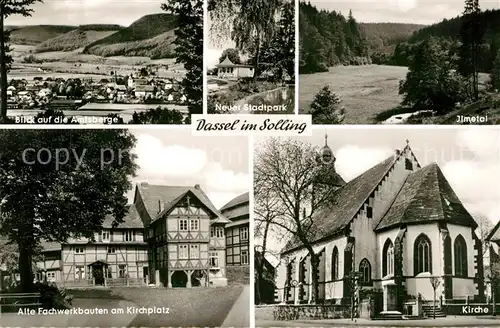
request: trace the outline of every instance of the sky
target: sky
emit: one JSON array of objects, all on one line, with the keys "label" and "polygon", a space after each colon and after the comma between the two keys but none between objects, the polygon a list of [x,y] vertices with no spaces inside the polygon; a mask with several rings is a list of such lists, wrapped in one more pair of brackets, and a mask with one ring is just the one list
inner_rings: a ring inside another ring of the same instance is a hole
[{"label": "sky", "polygon": [[161,13],[161,4],[165,1],[159,0],[44,0],[44,3],[37,3],[32,6],[33,12],[32,17],[12,16],[6,19],[6,25],[71,25],[100,24],[116,24],[124,26],[128,26],[135,21],[148,14]]},{"label": "sky", "polygon": [[[211,30],[210,29],[212,22],[209,14],[207,18],[208,33],[208,37],[207,48],[205,51],[205,59],[207,63],[207,67],[210,69],[215,67],[219,63],[219,59],[223,51],[230,48],[235,48],[235,44],[230,38],[231,24],[228,24],[226,30],[222,31],[220,35],[214,35],[210,34]],[[243,56],[239,56],[243,58]]]},{"label": "sky", "polygon": [[[371,128],[346,127],[342,128],[328,129],[314,128],[312,137],[303,137],[299,139],[319,147],[323,146],[325,142],[325,132],[328,136],[328,144],[336,157],[336,171],[348,182],[393,154],[395,150],[404,148],[407,140],[422,168],[434,162],[438,164],[446,178],[457,195],[471,215],[483,214],[494,224],[500,220],[500,128],[491,129],[483,127],[475,128],[471,127],[463,128],[428,128],[424,127],[414,128],[405,127],[399,128]],[[283,244],[272,241],[273,248],[277,250],[282,249]],[[262,142],[265,138],[260,138],[258,142]]]},{"label": "sky", "polygon": [[[251,179],[249,173],[249,162],[248,137],[195,137],[191,135],[191,128],[187,127],[152,129],[131,130],[138,140],[134,152],[138,157],[136,162],[140,167],[137,172],[137,176],[133,180],[134,188],[136,183],[145,182],[152,184],[179,186],[194,186],[198,183],[216,207],[220,208],[235,197],[250,190],[251,186]],[[133,199],[132,189],[128,195],[130,203]]]},{"label": "sky", "polygon": [[[458,16],[463,12],[464,6],[464,0],[352,0],[348,1],[344,0],[310,0],[310,3],[321,9],[340,11],[344,16],[348,15],[351,8],[355,19],[359,22],[367,22],[365,23],[375,22],[409,23],[430,25],[441,21],[445,18],[449,19]],[[500,9],[500,0],[479,0],[480,5],[483,10],[490,9]]]}]

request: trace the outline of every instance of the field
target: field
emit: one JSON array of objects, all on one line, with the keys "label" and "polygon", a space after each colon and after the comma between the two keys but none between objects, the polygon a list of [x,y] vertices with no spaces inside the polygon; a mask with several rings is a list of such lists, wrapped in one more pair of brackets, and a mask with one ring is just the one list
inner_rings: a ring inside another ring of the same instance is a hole
[{"label": "field", "polygon": [[379,113],[395,107],[399,105],[402,99],[398,94],[399,80],[404,79],[407,71],[407,67],[368,65],[370,66],[344,66],[332,67],[329,72],[303,75],[300,75],[299,96],[299,109],[300,113],[309,112],[309,107],[316,93],[325,85],[329,85],[331,89],[339,95],[346,110],[344,124],[371,124],[375,115]]},{"label": "field", "polygon": [[[175,64],[175,59],[164,59],[152,60],[147,57],[130,57],[126,56],[104,57],[82,53],[83,48],[68,52],[48,52],[36,54],[34,46],[18,45],[12,45],[13,51],[14,63],[12,69],[8,75],[9,79],[20,79],[25,78],[29,80],[36,76],[45,77],[80,78],[91,78],[98,79],[112,76],[110,72],[115,72],[119,75],[125,76],[135,72],[142,67],[148,65],[155,65],[159,66],[157,76],[163,78],[182,78],[185,72],[182,64]],[[42,63],[25,63],[24,58],[32,56]]]},{"label": "field", "polygon": [[[402,98],[398,93],[399,87],[399,81],[405,79],[407,71],[407,67],[372,65],[366,66],[344,66],[332,67],[329,72],[312,74],[300,75],[299,96],[299,113],[308,113],[310,105],[316,94],[320,89],[326,85],[330,86],[331,90],[339,95],[346,110],[344,124],[370,124],[377,123],[374,119],[375,115],[388,110],[395,108],[400,105]],[[484,87],[489,78],[487,74],[479,74],[480,89]]]}]

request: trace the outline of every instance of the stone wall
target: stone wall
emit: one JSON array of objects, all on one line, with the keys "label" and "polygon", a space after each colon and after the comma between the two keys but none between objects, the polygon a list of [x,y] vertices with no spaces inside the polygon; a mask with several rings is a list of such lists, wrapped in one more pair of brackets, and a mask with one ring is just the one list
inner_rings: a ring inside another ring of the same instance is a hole
[{"label": "stone wall", "polygon": [[284,305],[280,304],[275,306],[273,310],[273,314],[274,320],[285,320],[312,319],[329,319],[350,318],[350,314],[351,315],[349,306],[341,305]]}]

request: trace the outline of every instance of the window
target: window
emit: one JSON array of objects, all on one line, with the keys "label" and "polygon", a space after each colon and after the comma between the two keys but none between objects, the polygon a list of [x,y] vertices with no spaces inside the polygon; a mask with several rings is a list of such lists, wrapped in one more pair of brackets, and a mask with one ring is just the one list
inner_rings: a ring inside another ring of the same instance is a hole
[{"label": "window", "polygon": [[107,270],[107,278],[111,279],[112,277],[112,267],[108,267]]},{"label": "window", "polygon": [[248,240],[248,227],[241,227],[240,230],[240,239],[243,240]]},{"label": "window", "polygon": [[370,206],[368,206],[367,209],[367,218],[373,218],[373,208]]},{"label": "window", "polygon": [[332,253],[332,262],[331,280],[336,281],[334,280],[338,280],[339,272],[339,265],[338,250],[336,246],[335,246]]},{"label": "window", "polygon": [[413,170],[413,164],[411,160],[412,159],[406,158],[405,161],[405,169],[408,170]]},{"label": "window", "polygon": [[114,247],[108,247],[107,249],[107,253],[111,254],[115,254],[116,252],[116,248]]},{"label": "window", "polygon": [[182,220],[179,220],[179,231],[188,231],[188,220],[184,219],[180,219]]},{"label": "window", "polygon": [[188,245],[179,245],[179,259],[188,259],[189,257],[188,249]]},{"label": "window", "polygon": [[199,249],[199,245],[195,244],[191,244],[190,247],[190,259],[199,259],[200,255]]},{"label": "window", "polygon": [[125,231],[125,241],[134,241],[135,237],[135,231]]},{"label": "window", "polygon": [[394,275],[394,249],[392,241],[388,238],[384,245],[383,250],[383,257],[382,272],[382,276],[384,277],[388,275]]},{"label": "window", "polygon": [[241,259],[241,264],[249,264],[249,260],[248,251],[246,250],[242,250],[240,255]]},{"label": "window", "polygon": [[103,231],[101,235],[102,235],[102,240],[105,241],[109,241],[110,239],[110,235],[109,231]]},{"label": "window", "polygon": [[425,234],[421,234],[416,238],[414,246],[414,274],[417,275],[420,273],[427,272],[432,273],[431,260],[432,262],[431,251],[431,243],[429,239]]},{"label": "window", "polygon": [[119,265],[119,278],[125,278],[126,276],[126,265]]},{"label": "window", "polygon": [[190,221],[190,231],[198,231],[199,229],[199,220],[197,219],[193,219],[191,220]]},{"label": "window", "polygon": [[84,266],[76,266],[75,269],[75,280],[81,280],[85,279],[85,273]]},{"label": "window", "polygon": [[359,268],[360,273],[361,271],[360,283],[364,285],[371,284],[371,266],[369,262],[365,257],[360,263]]},{"label": "window", "polygon": [[465,240],[462,235],[458,235],[455,240],[454,245],[454,258],[455,276],[468,277],[467,252],[467,246]]},{"label": "window", "polygon": [[216,237],[219,238],[223,238],[224,236],[224,231],[223,227],[217,226],[216,229]]},{"label": "window", "polygon": [[83,254],[84,252],[84,247],[82,246],[76,246],[75,249],[75,253],[79,254]]},{"label": "window", "polygon": [[209,257],[210,262],[210,266],[213,267],[219,267],[218,257],[218,253],[216,252],[210,252],[210,259]]},{"label": "window", "polygon": [[215,227],[211,227],[210,232],[211,230],[211,238],[214,238],[215,236]]},{"label": "window", "polygon": [[55,280],[55,272],[47,272],[47,279],[54,280]]}]

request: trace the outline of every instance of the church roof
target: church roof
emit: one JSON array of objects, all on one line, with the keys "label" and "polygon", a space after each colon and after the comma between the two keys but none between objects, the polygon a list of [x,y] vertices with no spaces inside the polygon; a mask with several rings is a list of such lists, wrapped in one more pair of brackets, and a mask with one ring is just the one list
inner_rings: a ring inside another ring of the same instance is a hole
[{"label": "church roof", "polygon": [[[390,170],[396,161],[397,156],[391,156],[386,159],[349,182],[334,192],[330,205],[314,215],[313,219],[314,223],[314,229],[311,229],[309,239],[316,241],[334,234],[344,229],[356,214],[360,210],[367,199]],[[303,244],[294,236],[282,251],[284,252],[289,251]]]},{"label": "church roof", "polygon": [[218,68],[231,67],[246,67],[250,68],[254,67],[252,65],[238,64],[233,63],[229,58],[230,57],[226,57],[223,61],[216,65],[214,65]]},{"label": "church roof", "polygon": [[472,217],[467,211],[452,189],[438,165],[435,163],[427,166],[409,175],[390,208],[380,221],[374,231],[385,229],[404,224],[409,224],[430,222],[437,221],[444,221],[455,224],[469,226],[476,228],[477,224]]},{"label": "church roof", "polygon": [[[137,188],[141,196],[147,211],[153,221],[166,211],[170,210],[174,206],[185,196],[190,192],[205,206],[216,216],[217,221],[222,223],[230,221],[225,218],[222,215],[213,204],[199,185],[193,186],[172,186],[152,185],[145,183],[137,184]],[[163,206],[161,213],[158,213],[159,203]]]}]

